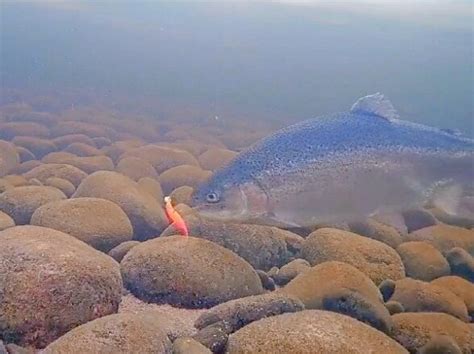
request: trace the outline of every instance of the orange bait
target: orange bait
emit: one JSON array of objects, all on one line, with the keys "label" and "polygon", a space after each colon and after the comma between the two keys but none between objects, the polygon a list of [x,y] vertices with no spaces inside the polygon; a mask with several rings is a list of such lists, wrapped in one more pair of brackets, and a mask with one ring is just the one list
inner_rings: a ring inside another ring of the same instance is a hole
[{"label": "orange bait", "polygon": [[171,197],[167,196],[164,198],[165,204],[165,211],[168,218],[170,224],[178,231],[184,236],[188,236],[188,230],[186,225],[183,219],[180,214],[176,211],[171,202]]}]

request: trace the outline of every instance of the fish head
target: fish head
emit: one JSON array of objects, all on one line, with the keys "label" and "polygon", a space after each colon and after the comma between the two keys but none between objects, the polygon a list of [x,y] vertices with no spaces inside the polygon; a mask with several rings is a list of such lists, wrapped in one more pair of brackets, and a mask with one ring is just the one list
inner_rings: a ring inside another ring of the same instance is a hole
[{"label": "fish head", "polygon": [[192,197],[191,206],[202,216],[211,219],[226,221],[243,221],[263,215],[267,212],[267,196],[264,190],[260,188],[257,184],[251,181],[240,183],[231,182],[223,183],[218,183],[212,179],[198,187]]}]

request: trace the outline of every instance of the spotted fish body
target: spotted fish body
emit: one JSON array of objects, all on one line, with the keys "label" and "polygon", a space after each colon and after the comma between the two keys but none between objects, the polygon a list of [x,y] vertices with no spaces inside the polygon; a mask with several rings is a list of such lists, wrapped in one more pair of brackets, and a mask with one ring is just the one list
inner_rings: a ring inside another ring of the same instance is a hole
[{"label": "spotted fish body", "polygon": [[[422,205],[442,185],[455,185],[465,189],[471,185],[474,178],[474,141],[454,133],[397,119],[397,115],[390,102],[381,93],[360,98],[350,111],[304,121],[279,131],[253,145],[216,173],[195,192],[193,204],[209,216],[224,216],[231,218],[250,219],[254,218],[269,222],[273,221],[294,226],[306,226],[323,222],[346,221],[362,218],[377,212],[397,211]],[[218,201],[206,201],[206,197],[213,193],[218,196]],[[230,199],[240,198],[238,202]]]}]

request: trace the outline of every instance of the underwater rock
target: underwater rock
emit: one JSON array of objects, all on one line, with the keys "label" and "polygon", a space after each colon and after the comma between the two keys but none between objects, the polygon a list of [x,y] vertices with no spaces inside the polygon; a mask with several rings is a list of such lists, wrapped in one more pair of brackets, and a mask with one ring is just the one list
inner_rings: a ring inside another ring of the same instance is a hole
[{"label": "underwater rock", "polygon": [[56,188],[43,186],[23,186],[10,189],[0,195],[0,210],[12,217],[17,225],[29,224],[34,211],[41,206],[50,202],[62,200],[67,198],[65,194]]},{"label": "underwater rock", "polygon": [[49,138],[49,129],[45,126],[36,122],[8,122],[0,124],[0,139],[13,140],[17,136],[28,136],[40,138]]},{"label": "underwater rock", "polygon": [[424,346],[419,349],[417,353],[422,354],[463,354],[460,348],[457,344],[454,339],[449,336],[443,335],[436,335],[431,338]]},{"label": "underwater rock", "polygon": [[59,136],[53,139],[53,143],[57,146],[58,150],[62,150],[66,148],[68,146],[74,143],[80,143],[89,145],[93,147],[96,147],[96,145],[92,139],[86,135],[84,134],[69,134],[67,135]]},{"label": "underwater rock", "polygon": [[299,274],[309,270],[311,266],[308,261],[299,258],[292,261],[282,266],[272,277],[278,285],[282,286],[285,285]]},{"label": "underwater rock", "polygon": [[16,148],[18,152],[20,160],[21,163],[33,160],[36,160],[36,156],[29,150],[26,148],[20,146],[16,147]]},{"label": "underwater rock", "polygon": [[471,323],[474,319],[474,284],[460,277],[456,276],[445,276],[431,281],[431,284],[444,288],[452,292],[456,295],[463,300],[467,308],[469,315],[471,318]]},{"label": "underwater rock", "polygon": [[392,339],[381,332],[361,322],[344,315],[328,311],[314,310],[306,310],[294,313],[288,313],[263,319],[252,323],[244,327],[230,336],[226,352],[230,354],[237,353],[359,353],[408,353],[405,349]]},{"label": "underwater rock", "polygon": [[441,221],[443,223],[450,225],[457,226],[465,228],[470,228],[474,227],[474,218],[454,215],[449,214],[442,210],[437,208],[433,208],[428,210],[435,216],[437,220]]},{"label": "underwater rock", "polygon": [[14,169],[18,167],[20,162],[20,158],[18,153],[14,145],[4,140],[0,140],[0,177],[7,175]]},{"label": "underwater rock", "polygon": [[203,169],[213,171],[223,166],[235,157],[238,154],[235,152],[230,150],[212,147],[206,151],[200,155],[199,154],[198,160],[200,164]]},{"label": "underwater rock", "polygon": [[446,258],[450,266],[451,270],[451,274],[459,276],[471,282],[474,282],[474,257],[462,248],[458,247],[454,247],[446,253]]},{"label": "underwater rock", "polygon": [[120,263],[123,258],[132,248],[141,243],[138,241],[125,241],[116,246],[109,251],[108,254],[110,256]]},{"label": "underwater rock", "polygon": [[416,210],[411,210],[403,212],[402,214],[404,218],[407,227],[408,233],[424,228],[439,224],[434,216],[427,210],[423,209],[414,209]]},{"label": "underwater rock", "polygon": [[474,351],[474,342],[472,330],[469,325],[454,317],[443,313],[437,313],[422,312],[418,313],[403,313],[392,315],[394,325],[391,336],[412,353],[418,353],[420,349],[424,346],[433,338],[440,335],[447,335],[451,337],[461,349],[462,353],[469,354]]},{"label": "underwater rock", "polygon": [[385,304],[385,306],[391,315],[398,313],[406,312],[405,311],[404,307],[398,302],[396,301],[387,301]]},{"label": "underwater rock", "polygon": [[[102,151],[114,161],[114,163],[117,163],[122,155],[126,153],[127,151],[135,149],[146,144],[142,140],[138,139],[130,139],[126,140],[121,140],[115,142],[109,146],[102,148]],[[140,158],[140,155],[134,156]]]},{"label": "underwater rock", "polygon": [[349,224],[350,231],[356,234],[376,240],[384,243],[393,248],[395,248],[403,242],[403,239],[399,231],[394,227],[383,223],[373,219],[369,219],[362,222],[354,222]]},{"label": "underwater rock", "polygon": [[41,161],[35,160],[29,160],[31,161],[27,161],[20,164],[15,168],[11,170],[11,173],[22,175],[26,173],[34,168],[43,164]]},{"label": "underwater rock", "polygon": [[304,241],[301,252],[301,257],[307,260],[310,264],[314,265],[328,261],[338,261],[345,262],[354,266],[372,279],[377,284],[388,278],[396,280],[404,277],[405,273],[402,261],[394,249],[381,242],[349,232],[335,229],[323,228],[315,231],[308,236]]},{"label": "underwater rock", "polygon": [[192,196],[192,194],[194,190],[192,187],[186,186],[182,186],[173,190],[170,195],[172,200],[175,204],[183,204],[190,205]]},{"label": "underwater rock", "polygon": [[51,177],[43,181],[43,185],[54,187],[62,191],[68,198],[72,196],[75,191],[75,189],[74,185],[70,182],[68,180],[56,177]]},{"label": "underwater rock", "polygon": [[262,285],[264,289],[272,291],[275,290],[276,286],[274,280],[270,277],[268,275],[265,271],[261,270],[256,270],[256,271],[260,278]]},{"label": "underwater rock", "polygon": [[165,303],[190,308],[207,308],[232,299],[263,293],[263,289],[258,275],[250,265],[236,254],[218,245],[206,240],[192,237],[172,236],[170,237],[153,239],[142,243],[132,248],[121,262],[121,269],[126,287],[139,298],[150,302]]},{"label": "underwater rock", "polygon": [[0,293],[2,297],[0,304],[0,331],[4,340],[22,345],[31,345],[41,348],[76,326],[102,316],[116,312],[120,303],[122,284],[119,266],[114,260],[71,236],[59,231],[36,226],[17,226],[0,232],[1,245],[0,250]]},{"label": "underwater rock", "polygon": [[381,292],[384,301],[388,301],[394,293],[396,284],[394,280],[388,279],[383,280],[379,285],[380,294]]},{"label": "underwater rock", "polygon": [[52,141],[45,139],[27,136],[16,136],[12,141],[15,145],[23,147],[30,151],[39,159],[48,154],[57,150],[57,148]]},{"label": "underwater rock", "polygon": [[213,354],[210,350],[199,342],[192,338],[188,337],[180,337],[173,342],[172,351],[173,354]]},{"label": "underwater rock", "polygon": [[140,313],[138,314],[114,314],[97,319],[77,327],[73,329],[46,347],[42,354],[53,354],[68,353],[72,354],[91,353],[113,353],[122,354],[135,353],[171,353],[171,342],[167,335],[166,329],[158,318],[146,313]]},{"label": "underwater rock", "polygon": [[24,177],[28,179],[36,178],[41,181],[45,181],[47,179],[51,177],[56,177],[65,179],[72,183],[76,188],[87,175],[84,171],[81,170],[76,167],[66,164],[61,164],[49,163],[47,164],[43,164],[36,167],[24,174]]},{"label": "underwater rock", "polygon": [[16,187],[26,186],[31,184],[31,180],[28,180],[24,177],[20,175],[8,175],[3,177],[3,180],[9,183],[11,186]]},{"label": "underwater rock", "polygon": [[451,274],[450,273],[450,268],[447,261],[438,249],[426,242],[420,241],[410,241],[402,244],[396,248],[404,264],[406,275],[412,278],[425,281],[430,281],[439,277]]},{"label": "underwater rock", "polygon": [[69,145],[62,150],[65,152],[71,153],[73,154],[80,157],[86,157],[99,156],[105,154],[100,150],[94,146],[85,143],[79,142],[74,142]]},{"label": "underwater rock", "polygon": [[411,241],[425,241],[431,244],[444,254],[454,247],[460,247],[467,251],[469,254],[474,255],[474,230],[470,230],[454,226],[440,224],[420,229],[412,233],[408,234],[407,239]]},{"label": "underwater rock", "polygon": [[161,185],[165,194],[165,195],[169,195],[172,191],[178,187],[185,186],[189,186],[195,188],[204,181],[211,175],[211,172],[202,170],[200,167],[189,165],[180,165],[169,169],[160,174],[159,179]]},{"label": "underwater rock", "polygon": [[250,323],[263,318],[277,315],[288,312],[294,312],[303,310],[304,306],[302,302],[296,298],[282,293],[266,293],[268,294],[257,295],[245,297],[229,301],[216,306],[208,310],[199,316],[195,323],[196,328],[201,329],[216,323],[224,322],[228,329],[228,333],[234,332]]},{"label": "underwater rock", "polygon": [[[334,261],[329,261],[313,267],[309,270],[300,274],[284,287],[278,291],[297,298],[302,301],[306,309],[324,309],[325,305],[335,311],[339,308],[344,314],[378,326],[378,328],[389,329],[391,325],[390,322],[390,316],[382,301],[382,297],[378,289],[372,281],[363,273],[358,270],[353,266],[345,263]],[[342,306],[341,302],[350,303],[351,308]],[[350,290],[350,294],[343,291]]]},{"label": "underwater rock", "polygon": [[199,342],[214,353],[222,353],[226,346],[228,339],[228,329],[226,324],[222,322],[218,322],[210,325],[198,331],[192,338]]},{"label": "underwater rock", "polygon": [[325,310],[336,312],[349,316],[367,324],[385,333],[389,334],[391,330],[392,324],[389,310],[384,306],[375,305],[365,297],[356,291],[344,288],[341,288],[324,296],[322,302],[322,309]]},{"label": "underwater rock", "polygon": [[160,205],[163,204],[164,198],[164,196],[160,183],[156,180],[152,178],[148,177],[144,177],[139,179],[138,182],[138,187],[144,192],[151,195],[152,197],[160,203]]},{"label": "underwater rock", "polygon": [[149,177],[157,180],[159,175],[154,168],[150,163],[144,160],[137,157],[126,157],[128,158],[121,159],[117,165],[116,170],[118,172],[129,177],[135,181],[138,181],[142,178]]},{"label": "underwater rock", "polygon": [[396,282],[395,291],[390,300],[399,302],[407,312],[443,312],[456,317],[466,322],[470,322],[466,306],[462,299],[450,291],[442,287],[425,282],[408,278]]},{"label": "underwater rock", "polygon": [[112,142],[109,138],[103,137],[93,137],[92,140],[95,146],[100,149],[106,146],[108,146],[112,144]]},{"label": "underwater rock", "polygon": [[0,194],[6,191],[6,190],[14,188],[9,182],[1,178],[0,179]]},{"label": "underwater rock", "polygon": [[75,237],[80,240],[101,251],[106,252],[125,241],[130,241],[133,236],[133,231],[132,226],[127,216],[121,208],[116,204],[108,200],[95,198],[75,198],[73,199],[63,200],[49,203],[38,208],[33,214],[31,221],[32,225],[42,226],[61,231]]},{"label": "underwater rock", "polygon": [[[228,223],[213,221],[195,216],[182,214],[185,220],[190,235],[209,240],[229,249],[236,253],[248,262],[256,269],[267,270],[274,266],[280,266],[286,264],[298,251],[304,239],[296,234],[274,227],[259,225]],[[160,236],[166,236],[179,234],[171,224]]]},{"label": "underwater rock", "polygon": [[87,174],[91,174],[98,171],[114,171],[114,166],[113,162],[109,157],[105,156],[92,156],[88,157],[76,157],[68,159],[62,162],[74,166],[87,173]]},{"label": "underwater rock", "polygon": [[139,240],[144,240],[158,236],[165,228],[168,224],[168,221],[160,203],[149,194],[142,191],[138,184],[129,178],[116,172],[108,171],[100,171],[92,174],[85,178],[77,189],[72,198],[89,197],[106,199],[118,204],[127,215],[132,224],[134,233],[134,239]]},{"label": "underwater rock", "polygon": [[8,228],[15,226],[15,223],[13,219],[7,214],[1,211],[0,212],[0,231],[2,231]]},{"label": "underwater rock", "polygon": [[78,157],[77,156],[71,153],[62,151],[57,151],[59,152],[53,152],[46,155],[41,159],[41,162],[51,164],[59,164],[68,163],[64,161],[67,161],[68,159],[72,159],[76,157]]},{"label": "underwater rock", "polygon": [[149,162],[155,169],[158,174],[159,174],[173,167],[184,165],[188,165],[199,166],[197,159],[191,154],[189,152],[173,148],[155,145],[146,145],[128,151],[123,154],[121,158],[130,157],[138,157]]},{"label": "underwater rock", "polygon": [[66,135],[77,134],[82,134],[87,136],[91,138],[98,137],[106,137],[113,140],[118,133],[112,128],[101,125],[86,122],[76,121],[60,121],[51,128],[51,137],[57,137]]}]

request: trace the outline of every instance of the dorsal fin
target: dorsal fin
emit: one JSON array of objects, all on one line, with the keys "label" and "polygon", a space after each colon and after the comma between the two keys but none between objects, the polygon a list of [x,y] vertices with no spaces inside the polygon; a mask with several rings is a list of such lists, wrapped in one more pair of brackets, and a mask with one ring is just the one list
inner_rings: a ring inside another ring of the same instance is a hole
[{"label": "dorsal fin", "polygon": [[353,113],[369,115],[374,115],[388,120],[400,118],[392,104],[383,94],[379,93],[375,93],[358,99],[356,103],[352,106],[350,112]]}]

